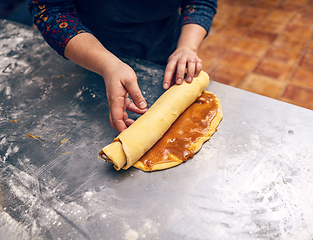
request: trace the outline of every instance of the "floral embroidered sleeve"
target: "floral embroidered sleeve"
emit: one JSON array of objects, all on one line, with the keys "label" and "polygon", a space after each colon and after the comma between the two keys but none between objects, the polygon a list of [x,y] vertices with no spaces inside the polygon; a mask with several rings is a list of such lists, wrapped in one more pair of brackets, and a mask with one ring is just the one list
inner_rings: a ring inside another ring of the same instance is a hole
[{"label": "floral embroidered sleeve", "polygon": [[29,11],[33,17],[33,21],[36,26],[41,33],[48,44],[61,55],[64,57],[64,50],[66,45],[72,37],[80,33],[87,32],[92,33],[89,29],[82,24],[77,15],[73,1],[74,0],[29,0]]},{"label": "floral embroidered sleeve", "polygon": [[[74,0],[29,0],[29,10],[33,18],[34,23],[43,36],[47,43],[56,51],[63,56],[66,45],[72,37],[80,33],[87,32],[92,33],[89,29],[82,24],[75,9]],[[212,22],[212,20],[216,12],[217,0],[183,0],[181,11],[182,15],[181,20],[181,25],[192,23],[198,24],[204,27],[208,33]]]},{"label": "floral embroidered sleeve", "polygon": [[181,13],[181,25],[190,24],[196,24],[200,25],[206,29],[208,34],[211,26],[212,24],[213,18],[216,13],[217,4],[217,0],[183,0],[182,4]]}]

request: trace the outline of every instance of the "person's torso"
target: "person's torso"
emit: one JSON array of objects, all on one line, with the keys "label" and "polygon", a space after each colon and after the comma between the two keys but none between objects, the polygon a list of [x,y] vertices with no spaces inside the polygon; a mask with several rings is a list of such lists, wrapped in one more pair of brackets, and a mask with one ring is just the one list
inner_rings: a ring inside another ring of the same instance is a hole
[{"label": "person's torso", "polygon": [[164,61],[160,55],[169,55],[173,50],[173,43],[176,44],[179,33],[177,32],[179,15],[178,10],[181,4],[181,0],[167,1],[169,0],[148,0],[144,1],[136,0],[117,0],[113,1],[97,0],[75,0],[75,5],[80,18],[82,19],[83,24],[87,26],[108,50],[119,56],[127,56],[145,59],[156,62]]}]

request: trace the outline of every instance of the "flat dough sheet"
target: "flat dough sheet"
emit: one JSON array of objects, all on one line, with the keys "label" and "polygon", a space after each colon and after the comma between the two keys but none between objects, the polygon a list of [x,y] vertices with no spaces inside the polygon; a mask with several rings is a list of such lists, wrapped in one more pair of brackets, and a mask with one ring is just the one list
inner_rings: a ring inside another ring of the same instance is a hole
[{"label": "flat dough sheet", "polygon": [[107,161],[112,162],[116,170],[120,170],[122,168],[125,170],[132,166],[136,162],[160,139],[180,115],[184,111],[200,96],[209,84],[209,77],[206,73],[202,71],[199,76],[193,79],[192,83],[186,83],[185,81],[180,85],[175,85],[163,93],[155,103],[150,108],[147,112],[140,117],[128,128],[117,136],[112,143],[103,148],[99,155]]},{"label": "flat dough sheet", "polygon": [[173,167],[182,163],[193,157],[194,154],[199,151],[204,143],[209,140],[216,130],[223,116],[220,101],[214,94],[205,91],[194,103],[183,112],[159,141],[139,160],[133,166],[144,171],[151,171],[162,170]]}]

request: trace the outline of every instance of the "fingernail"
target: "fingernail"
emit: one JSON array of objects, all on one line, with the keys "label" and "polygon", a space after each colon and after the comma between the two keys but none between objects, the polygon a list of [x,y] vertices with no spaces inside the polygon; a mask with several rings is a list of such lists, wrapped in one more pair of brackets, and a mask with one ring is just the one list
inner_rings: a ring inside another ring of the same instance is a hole
[{"label": "fingernail", "polygon": [[163,87],[165,89],[169,88],[168,87],[168,84],[166,82]]},{"label": "fingernail", "polygon": [[141,109],[145,109],[146,107],[146,103],[143,101],[142,100],[139,104],[139,108]]},{"label": "fingernail", "polygon": [[176,82],[177,84],[181,84],[182,83],[182,79],[180,78],[178,78]]},{"label": "fingernail", "polygon": [[188,83],[192,82],[192,77],[188,77],[187,82],[190,82]]}]

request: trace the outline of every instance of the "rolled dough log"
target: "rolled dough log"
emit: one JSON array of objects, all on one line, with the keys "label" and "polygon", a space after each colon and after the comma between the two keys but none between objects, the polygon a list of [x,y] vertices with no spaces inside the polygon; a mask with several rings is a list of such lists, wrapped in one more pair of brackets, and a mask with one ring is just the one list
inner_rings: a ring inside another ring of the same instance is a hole
[{"label": "rolled dough log", "polygon": [[169,129],[156,144],[143,155],[133,166],[144,171],[151,171],[162,170],[176,166],[192,158],[201,148],[204,143],[209,140],[216,130],[223,117],[222,108],[219,99],[212,93],[204,91],[202,95],[190,106],[185,110],[171,126]]},{"label": "rolled dough log", "polygon": [[198,77],[193,79],[192,83],[186,83],[185,81],[180,85],[175,85],[162,94],[146,113],[140,117],[128,128],[117,136],[112,143],[103,148],[101,152],[98,154],[106,160],[113,163],[116,170],[120,170],[122,168],[125,170],[132,166],[136,162],[161,138],[179,116],[186,109],[199,97],[209,84],[209,75],[202,70]]}]

